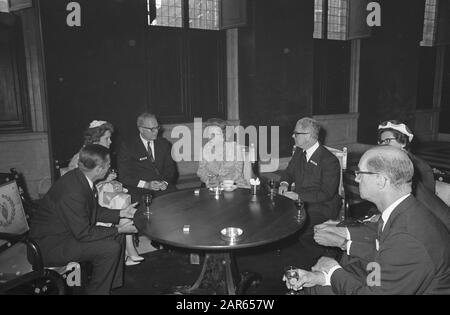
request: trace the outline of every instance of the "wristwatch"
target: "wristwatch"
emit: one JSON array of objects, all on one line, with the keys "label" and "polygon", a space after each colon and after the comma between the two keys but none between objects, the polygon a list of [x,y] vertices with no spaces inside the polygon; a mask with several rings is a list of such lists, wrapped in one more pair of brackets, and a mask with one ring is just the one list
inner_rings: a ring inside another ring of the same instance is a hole
[{"label": "wristwatch", "polygon": [[344,251],[347,251],[347,246],[348,240],[346,237],[343,242],[339,247]]}]

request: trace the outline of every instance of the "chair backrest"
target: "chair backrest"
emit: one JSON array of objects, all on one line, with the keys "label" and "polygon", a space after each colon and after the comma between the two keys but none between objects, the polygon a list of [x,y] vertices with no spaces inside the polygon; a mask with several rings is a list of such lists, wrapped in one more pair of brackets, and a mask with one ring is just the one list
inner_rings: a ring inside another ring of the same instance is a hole
[{"label": "chair backrest", "polygon": [[435,185],[436,190],[436,194],[440,199],[444,201],[444,203],[448,206],[450,206],[450,184],[448,183],[443,182],[439,181],[436,181],[436,187]]},{"label": "chair backrest", "polygon": [[70,160],[56,160],[54,161],[55,165],[55,179],[59,179],[61,177],[70,170],[69,167]]},{"label": "chair backrest", "polygon": [[340,165],[341,170],[339,186],[339,195],[344,198],[345,198],[345,192],[343,182],[343,175],[347,168],[347,148],[345,147],[341,150],[334,148],[326,146],[325,147],[338,158]]},{"label": "chair backrest", "polygon": [[17,184],[15,180],[13,180],[1,185],[0,186],[0,233],[21,234],[26,233],[29,229],[26,216]]},{"label": "chair backrest", "polygon": [[326,146],[324,147],[328,149],[328,150],[336,156],[339,161],[340,165],[340,176],[338,192],[339,194],[342,198],[342,205],[339,217],[346,219],[348,216],[346,195],[344,187],[344,174],[347,168],[347,148],[345,147],[341,150],[334,148]]}]

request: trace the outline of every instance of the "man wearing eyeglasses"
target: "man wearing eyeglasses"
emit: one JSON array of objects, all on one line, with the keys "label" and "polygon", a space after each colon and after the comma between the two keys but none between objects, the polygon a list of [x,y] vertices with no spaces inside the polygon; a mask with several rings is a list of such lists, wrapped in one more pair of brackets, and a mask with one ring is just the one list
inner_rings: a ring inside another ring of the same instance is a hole
[{"label": "man wearing eyeglasses", "polygon": [[171,144],[167,139],[157,136],[160,129],[159,124],[155,115],[145,112],[137,117],[137,127],[139,134],[132,140],[122,144],[119,151],[118,158],[119,177],[129,190],[133,199],[139,202],[142,195],[151,191],[157,196],[174,190],[177,173],[176,165],[171,156]]},{"label": "man wearing eyeglasses", "polygon": [[304,291],[312,293],[357,294],[450,294],[450,235],[441,221],[429,211],[411,194],[412,188],[411,182],[414,170],[413,165],[406,152],[390,146],[380,146],[365,152],[358,165],[359,169],[356,173],[361,197],[374,203],[382,214],[377,223],[370,223],[366,226],[345,231],[345,228],[327,228],[328,223],[316,227],[318,234],[323,234],[321,243],[333,244],[324,241],[325,233],[318,232],[330,230],[326,233],[338,233],[346,240],[342,245],[347,251],[348,256],[339,263],[333,259],[323,256],[310,271],[299,270],[299,281],[288,284],[298,290],[302,287],[315,287]]},{"label": "man wearing eyeglasses", "polygon": [[[338,159],[329,151],[318,142],[320,128],[319,124],[314,119],[305,117],[299,120],[296,125],[292,136],[295,142],[296,149],[286,169],[282,174],[279,192],[281,194],[295,200],[299,198],[305,202],[308,218],[307,222],[300,235],[298,244],[298,258],[297,265],[307,268],[311,267],[317,260],[321,256],[325,254],[326,248],[316,243],[313,238],[313,226],[328,220],[337,218],[341,203],[341,199],[338,193],[339,182],[340,178],[340,167]],[[295,183],[295,191],[289,191],[288,189],[290,183]]]}]

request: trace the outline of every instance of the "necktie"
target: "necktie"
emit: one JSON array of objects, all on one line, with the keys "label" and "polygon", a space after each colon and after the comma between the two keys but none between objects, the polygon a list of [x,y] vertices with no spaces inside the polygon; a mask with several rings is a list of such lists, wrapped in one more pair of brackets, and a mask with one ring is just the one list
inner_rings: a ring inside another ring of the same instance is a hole
[{"label": "necktie", "polygon": [[93,192],[93,195],[96,201],[98,198],[98,193],[97,189],[95,185],[94,184],[92,188]]},{"label": "necktie", "polygon": [[150,143],[150,141],[148,141],[147,144],[147,151],[151,161],[153,163],[155,162],[152,150]]},{"label": "necktie", "polygon": [[305,163],[307,162],[306,152],[304,149],[302,152],[302,158]]},{"label": "necktie", "polygon": [[384,222],[384,221],[380,215],[380,217],[378,221],[378,239],[380,240],[383,228]]}]

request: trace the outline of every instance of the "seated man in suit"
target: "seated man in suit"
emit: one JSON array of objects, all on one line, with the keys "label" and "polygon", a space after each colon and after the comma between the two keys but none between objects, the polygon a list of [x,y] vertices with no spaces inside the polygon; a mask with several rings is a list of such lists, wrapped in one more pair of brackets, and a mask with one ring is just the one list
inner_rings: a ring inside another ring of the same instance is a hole
[{"label": "seated man in suit", "polygon": [[[305,202],[308,217],[305,228],[300,233],[297,265],[306,268],[310,268],[317,260],[321,256],[325,254],[326,248],[316,243],[313,238],[313,228],[314,226],[330,219],[336,219],[341,205],[341,198],[338,193],[340,177],[340,165],[338,160],[334,155],[318,142],[320,127],[316,120],[310,118],[302,118],[297,123],[292,136],[294,138],[297,149],[291,159],[286,170],[282,173],[279,193],[296,200],[298,198]],[[289,184],[295,182],[295,191],[288,191]]]},{"label": "seated man in suit", "polygon": [[[86,288],[88,294],[109,294],[111,289],[122,286],[123,282],[124,255],[124,241],[123,234],[137,232],[131,219],[136,211],[133,204],[122,210],[115,211],[99,206],[96,197],[94,183],[98,180],[103,179],[109,170],[110,164],[109,150],[101,145],[95,144],[89,144],[82,148],[79,154],[78,168],[68,172],[55,183],[44,197],[31,222],[30,236],[38,243],[46,266],[61,266],[73,261],[78,262],[91,262],[93,266],[92,277]],[[111,227],[96,226],[96,222],[103,222],[119,224]]]},{"label": "seated man in suit", "polygon": [[156,116],[150,113],[143,113],[137,119],[137,127],[139,131],[138,135],[129,141],[122,143],[118,155],[118,165],[120,181],[128,188],[134,201],[140,201],[143,194],[153,191],[157,195],[176,190],[175,185],[177,175],[177,171],[175,163],[171,155],[171,145],[169,141],[164,138],[158,138],[158,132],[160,128]]},{"label": "seated man in suit", "polygon": [[[340,264],[331,258],[324,257],[309,271],[299,270],[300,279],[287,285],[298,289],[302,287],[315,287],[305,291],[317,293],[352,294],[450,294],[450,236],[444,225],[411,194],[412,188],[413,165],[406,152],[393,147],[383,146],[368,150],[360,160],[356,180],[359,184],[361,197],[374,203],[382,214],[377,223],[370,224],[360,229],[339,229],[340,233],[347,235],[341,246],[348,254]],[[320,233],[320,241],[326,243],[326,234]],[[320,229],[328,229],[324,224]]]}]

